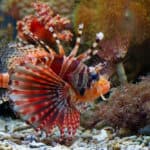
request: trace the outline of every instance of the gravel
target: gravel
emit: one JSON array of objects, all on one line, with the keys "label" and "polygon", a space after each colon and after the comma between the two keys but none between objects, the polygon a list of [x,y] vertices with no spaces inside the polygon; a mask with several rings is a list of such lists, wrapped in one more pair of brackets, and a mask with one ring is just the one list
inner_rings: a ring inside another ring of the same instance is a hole
[{"label": "gravel", "polygon": [[58,135],[58,131],[56,128],[56,130],[51,136],[47,137],[46,138],[45,133],[38,133],[36,132],[26,124],[20,120],[13,120],[10,118],[0,118],[0,150],[53,150],[149,150],[150,148],[150,136],[139,136],[135,135],[124,137],[121,138],[116,136],[113,129],[112,128],[112,132],[107,132],[110,131],[111,127],[106,127],[100,130],[99,129],[95,129],[87,130],[82,127],[81,126],[77,132],[76,137],[69,146],[62,145],[58,143],[56,139],[59,139]]}]

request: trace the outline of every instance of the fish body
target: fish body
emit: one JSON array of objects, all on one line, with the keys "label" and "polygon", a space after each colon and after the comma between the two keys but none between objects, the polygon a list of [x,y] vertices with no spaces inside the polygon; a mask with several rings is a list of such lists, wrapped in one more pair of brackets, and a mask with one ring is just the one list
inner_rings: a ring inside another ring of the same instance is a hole
[{"label": "fish body", "polygon": [[[9,78],[8,93],[13,110],[24,120],[38,130],[44,130],[48,134],[57,126],[60,130],[61,136],[64,137],[67,133],[67,137],[71,137],[75,134],[78,127],[80,123],[80,111],[78,105],[85,102],[94,100],[100,96],[102,96],[108,92],[110,88],[110,84],[107,78],[100,74],[101,64],[94,66],[87,66],[84,62],[92,56],[94,51],[91,51],[95,48],[99,41],[96,39],[97,43],[93,43],[93,46],[87,51],[77,56],[78,49],[81,40],[80,37],[82,33],[83,24],[79,25],[79,35],[77,38],[76,43],[70,54],[67,56],[64,49],[59,40],[59,35],[53,26],[51,24],[48,28],[48,31],[52,36],[58,48],[59,53],[57,53],[41,39],[42,36],[37,35],[36,32],[31,31],[28,27],[32,27],[27,25],[29,20],[22,25],[26,28],[20,30],[19,37],[24,41],[28,41],[28,37],[35,41],[34,45],[27,43],[23,45],[16,44],[16,46],[12,46],[14,50],[13,57],[9,57],[7,62],[8,78]],[[36,10],[41,9],[41,3],[40,5],[36,5]],[[42,4],[42,8],[45,7],[47,11],[47,6],[43,5]],[[44,16],[48,12],[44,10]],[[1,79],[4,78],[4,74],[2,74]],[[7,88],[7,83],[5,83],[5,87]],[[40,25],[39,30],[42,29]],[[36,28],[37,26],[37,19],[36,22]],[[31,23],[33,20],[31,18]]]},{"label": "fish body", "polygon": [[[66,129],[68,138],[69,137],[75,134],[80,122],[80,111],[77,107],[78,103],[92,101],[109,91],[110,85],[108,80],[97,72],[98,78],[93,77],[93,72],[90,71],[90,67],[86,66],[82,61],[81,57],[76,56],[71,53],[68,57],[62,53],[62,49],[59,49],[59,54],[55,53],[51,48],[49,53],[44,48],[40,47],[34,47],[33,50],[26,50],[24,55],[23,53],[21,57],[13,58],[9,66],[13,66],[9,70],[10,79],[9,92],[9,96],[13,105],[13,110],[20,115],[21,118],[30,124],[36,129],[42,129],[47,133],[51,133],[51,131],[55,126],[59,127],[62,136],[64,137]],[[63,48],[59,44],[59,48]]]},{"label": "fish body", "polygon": [[[75,133],[80,124],[80,111],[78,108],[78,104],[83,103],[88,101],[92,101],[108,92],[110,87],[110,84],[106,77],[100,74],[97,66],[88,67],[84,62],[84,60],[90,53],[84,53],[77,56],[76,55],[78,47],[78,41],[69,56],[66,56],[62,46],[58,40],[56,39],[59,50],[59,54],[49,47],[48,50],[41,46],[29,45],[22,46],[16,45],[16,51],[14,51],[14,56],[9,58],[7,62],[8,74],[1,74],[4,78],[6,75],[9,80],[9,84],[5,81],[5,88],[8,85],[8,93],[13,110],[24,120],[37,130],[44,130],[48,134],[57,126],[60,130],[61,136],[64,137],[67,131],[67,137],[72,137]],[[53,36],[56,37],[55,33]]]}]

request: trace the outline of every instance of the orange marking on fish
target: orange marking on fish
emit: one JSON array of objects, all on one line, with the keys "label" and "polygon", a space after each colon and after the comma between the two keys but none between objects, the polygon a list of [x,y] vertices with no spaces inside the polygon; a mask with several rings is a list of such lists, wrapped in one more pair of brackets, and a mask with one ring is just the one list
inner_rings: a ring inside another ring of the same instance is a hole
[{"label": "orange marking on fish", "polygon": [[8,73],[1,73],[0,76],[0,87],[3,88],[8,88],[9,77]]},{"label": "orange marking on fish", "polygon": [[77,93],[77,98],[75,98],[79,101],[84,102],[88,101],[92,101],[98,98],[102,95],[107,94],[105,93],[109,92],[110,88],[110,82],[106,79],[104,77],[100,77],[100,79],[96,82],[92,84],[90,88],[86,90],[84,95],[82,96],[78,94]]}]

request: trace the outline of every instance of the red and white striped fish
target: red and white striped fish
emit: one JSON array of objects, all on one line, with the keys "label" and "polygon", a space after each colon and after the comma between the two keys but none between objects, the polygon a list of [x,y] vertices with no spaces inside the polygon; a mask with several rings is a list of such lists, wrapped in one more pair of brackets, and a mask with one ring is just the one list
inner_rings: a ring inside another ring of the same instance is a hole
[{"label": "red and white striped fish", "polygon": [[77,107],[79,103],[90,101],[94,100],[100,96],[102,96],[108,92],[110,88],[110,84],[108,80],[104,76],[100,75],[101,65],[99,64],[95,66],[89,67],[83,63],[91,57],[92,53],[96,52],[92,50],[97,46],[97,43],[100,39],[97,38],[92,47],[87,51],[83,53],[76,57],[80,42],[80,38],[82,31],[83,25],[80,24],[78,34],[79,32],[79,37],[77,38],[75,46],[69,55],[70,56],[66,56],[63,47],[60,42],[52,27],[49,28],[49,30],[53,35],[53,36],[56,41],[59,50],[58,54],[46,45],[46,48],[41,46],[33,47],[27,49],[27,47],[21,47],[21,49],[26,49],[21,56],[11,60],[11,66],[9,72],[10,76],[9,95],[13,105],[13,110],[19,114],[22,119],[26,121],[30,124],[36,129],[40,129],[46,131],[46,133],[51,133],[51,131],[55,126],[59,127],[62,137],[67,134],[68,138],[72,136],[76,133],[76,129],[79,127],[80,117],[80,113]]}]

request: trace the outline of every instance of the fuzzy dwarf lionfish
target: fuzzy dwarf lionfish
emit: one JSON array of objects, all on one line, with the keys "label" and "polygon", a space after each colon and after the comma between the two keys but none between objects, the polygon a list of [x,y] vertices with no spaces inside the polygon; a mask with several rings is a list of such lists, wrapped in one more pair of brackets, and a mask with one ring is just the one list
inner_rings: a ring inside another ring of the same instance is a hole
[{"label": "fuzzy dwarf lionfish", "polygon": [[[86,66],[84,63],[85,60],[89,59],[93,49],[97,45],[94,41],[92,48],[85,52],[77,56],[76,56],[79,46],[80,40],[80,36],[77,38],[75,46],[69,55],[70,56],[66,56],[63,47],[54,32],[53,28],[50,28],[50,32],[52,32],[57,44],[59,50],[58,54],[50,48],[48,53],[44,47],[38,46],[37,47],[31,46],[17,47],[24,50],[20,55],[14,58],[10,61],[10,65],[9,73],[10,77],[9,94],[13,107],[13,110],[19,114],[22,119],[26,121],[30,124],[36,129],[40,129],[45,130],[48,134],[55,126],[59,127],[62,137],[65,133],[65,129],[67,129],[67,133],[71,136],[75,134],[76,130],[79,126],[80,114],[77,106],[80,103],[94,100],[100,96],[108,92],[110,85],[109,81],[105,77],[100,75],[101,64],[91,67]],[[79,28],[79,36],[82,32],[82,25]],[[99,39],[96,40],[98,43]]]},{"label": "fuzzy dwarf lionfish", "polygon": [[[76,57],[79,47],[82,33],[83,25],[79,25],[78,34],[79,35],[76,40],[76,43],[70,54],[66,56],[64,49],[53,27],[49,27],[49,31],[52,35],[58,48],[59,53],[57,53],[51,48],[42,41],[39,41],[37,37],[33,40],[40,44],[36,46],[28,44],[23,46],[18,44],[16,45],[16,49],[18,49],[16,56],[9,59],[9,74],[1,74],[1,86],[5,88],[9,79],[9,98],[15,112],[24,120],[38,130],[43,130],[50,134],[54,127],[58,127],[63,138],[67,134],[68,137],[71,137],[75,134],[80,122],[80,114],[79,105],[85,102],[94,100],[100,96],[102,97],[108,92],[110,88],[110,84],[106,77],[100,74],[102,67],[101,63],[95,66],[88,67],[84,62],[97,52],[95,49],[102,37],[102,33],[97,34],[97,37],[91,48],[85,52],[77,56]],[[2,79],[6,76],[7,81]],[[3,85],[2,81],[6,81]]]}]

